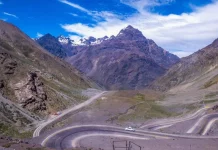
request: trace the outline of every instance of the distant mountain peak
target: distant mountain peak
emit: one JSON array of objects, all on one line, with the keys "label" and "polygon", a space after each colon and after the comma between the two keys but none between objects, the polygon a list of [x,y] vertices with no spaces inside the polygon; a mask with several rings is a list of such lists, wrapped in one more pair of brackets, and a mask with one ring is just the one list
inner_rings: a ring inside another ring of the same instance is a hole
[{"label": "distant mountain peak", "polygon": [[53,36],[49,33],[46,34],[42,37],[55,37]]},{"label": "distant mountain peak", "polygon": [[64,48],[63,47],[59,42],[59,40],[55,37],[48,33],[49,34],[47,34],[36,40],[36,42],[40,44],[43,48],[47,49],[49,52],[58,57],[63,58],[67,57],[67,55]]},{"label": "distant mountain peak", "polygon": [[212,45],[215,47],[218,47],[218,37],[217,39],[213,41]]},{"label": "distant mountain peak", "polygon": [[120,31],[121,32],[128,32],[126,31],[131,32],[133,32],[142,33],[142,32],[138,30],[139,29],[132,27],[134,26],[129,25],[128,26]]},{"label": "distant mountain peak", "polygon": [[129,25],[125,28],[128,29],[135,29],[133,26]]},{"label": "distant mountain peak", "polygon": [[142,32],[135,28],[130,25],[120,31],[118,35],[117,34],[117,38],[120,38],[128,40],[144,40],[146,39],[142,33]]}]

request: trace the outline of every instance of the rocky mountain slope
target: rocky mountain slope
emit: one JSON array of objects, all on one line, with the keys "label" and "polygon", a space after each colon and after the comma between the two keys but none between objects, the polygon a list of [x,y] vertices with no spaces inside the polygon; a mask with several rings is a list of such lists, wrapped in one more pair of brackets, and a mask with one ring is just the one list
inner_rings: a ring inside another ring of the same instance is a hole
[{"label": "rocky mountain slope", "polygon": [[121,31],[117,36],[107,37],[102,38],[98,39],[91,37],[85,40],[86,41],[81,40],[81,43],[77,45],[73,44],[69,39],[70,38],[58,37],[59,41],[65,48],[68,54],[66,60],[79,70],[99,84],[103,86],[107,89],[113,90],[118,89],[139,89],[144,88],[148,85],[154,80],[164,74],[169,68],[180,60],[177,56],[171,54],[160,47],[153,41],[144,37],[142,33],[138,30],[132,27],[133,26],[129,26]]},{"label": "rocky mountain slope", "polygon": [[187,57],[183,58],[180,62],[169,69],[165,75],[161,77],[151,84],[150,88],[165,92],[165,96],[164,100],[159,103],[161,105],[165,107],[177,108],[178,105],[182,109],[171,109],[175,112],[179,112],[183,113],[186,109],[197,109],[205,107],[208,107],[212,105],[216,105],[218,101],[217,97],[218,95],[218,66],[217,68],[218,60],[218,39],[217,39],[209,45],[202,49]]},{"label": "rocky mountain slope", "polygon": [[158,77],[164,74],[168,68],[179,61],[179,59],[177,56],[173,55],[156,45],[152,40],[146,39],[140,31],[129,26],[125,29],[121,30],[119,34],[115,37],[111,37],[111,38],[97,45],[85,46],[81,46],[75,47],[77,54],[67,59],[71,64],[91,78],[108,89],[114,90],[115,89],[141,89],[146,87],[147,85]]},{"label": "rocky mountain slope", "polygon": [[[163,90],[167,90],[172,88],[178,85],[184,84],[196,81],[202,77],[203,76],[211,73],[216,71],[218,62],[218,39],[216,39],[213,43],[189,56],[182,59],[181,58],[181,62],[180,62],[171,68],[170,69],[165,75],[153,83],[152,87],[156,89]],[[211,77],[214,78],[215,81],[215,77]]]},{"label": "rocky mountain slope", "polygon": [[16,27],[3,21],[0,21],[0,93],[0,115],[1,123],[9,123],[14,126],[25,127],[29,124],[30,125],[44,117],[48,114],[61,110],[78,103],[86,99],[86,97],[82,94],[85,89],[89,88],[93,85],[91,81],[84,79],[80,73],[69,64],[52,55],[46,51]]}]

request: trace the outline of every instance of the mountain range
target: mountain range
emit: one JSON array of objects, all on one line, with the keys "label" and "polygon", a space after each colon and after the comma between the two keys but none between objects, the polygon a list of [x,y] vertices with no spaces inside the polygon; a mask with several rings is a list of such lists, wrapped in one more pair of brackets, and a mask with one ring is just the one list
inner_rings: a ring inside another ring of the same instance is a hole
[{"label": "mountain range", "polygon": [[[202,107],[201,102],[217,102],[218,74],[218,39],[214,40],[211,44],[189,56],[181,59],[160,47],[152,40],[145,37],[139,30],[129,26],[121,30],[118,35],[109,37],[98,38],[90,37],[86,39],[84,38],[78,41],[74,41],[67,37],[61,36],[57,37],[47,34],[35,41],[30,38],[14,25],[0,20],[0,121],[1,136],[8,135],[8,132],[16,132],[11,135],[26,133],[24,131],[30,131],[36,127],[36,125],[50,115],[78,104],[88,99],[86,93],[89,88],[101,89],[101,86],[108,90],[128,90],[120,95],[119,91],[114,95],[109,92],[113,97],[120,96],[122,97],[132,93],[138,93],[135,97],[127,98],[138,103],[130,107],[128,106],[127,114],[137,110],[137,113],[145,109],[141,102],[146,103],[152,100],[151,109],[158,109],[162,112],[162,106],[173,112],[182,112],[189,106],[191,111],[198,107]],[[140,94],[140,89],[149,88],[149,92],[163,94],[163,100],[161,95],[157,103],[152,101],[153,96],[147,98]],[[96,106],[100,107],[100,102],[96,101]],[[101,97],[102,101],[107,100],[107,97]],[[136,105],[142,106],[138,111]],[[124,104],[123,100],[119,104]],[[161,107],[156,107],[158,103]],[[150,91],[151,89],[156,91]],[[175,107],[180,106],[181,108]]]},{"label": "mountain range", "polygon": [[[63,58],[84,74],[89,77],[93,80],[107,89],[113,90],[130,89],[141,89],[147,87],[149,84],[162,75],[172,66],[180,61],[178,57],[172,54],[160,47],[152,40],[146,38],[139,30],[132,27],[133,26],[129,26],[121,30],[117,36],[112,36],[109,38],[106,36],[102,38],[98,38],[90,37],[86,39],[81,39],[79,43],[62,36],[56,37],[47,34],[36,41],[40,44],[40,45],[49,51],[53,54],[58,57]],[[60,57],[60,53],[64,55]]]}]

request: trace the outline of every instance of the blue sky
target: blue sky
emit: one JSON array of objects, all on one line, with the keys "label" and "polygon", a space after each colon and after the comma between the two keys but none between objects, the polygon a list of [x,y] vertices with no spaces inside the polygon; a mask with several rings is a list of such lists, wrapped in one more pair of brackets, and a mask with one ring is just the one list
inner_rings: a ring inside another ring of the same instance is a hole
[{"label": "blue sky", "polygon": [[120,30],[128,25],[131,25],[141,30],[146,37],[152,39],[163,48],[181,57],[188,55],[212,42],[216,38],[218,38],[218,12],[218,0],[91,0],[28,0],[0,0],[0,19],[10,22],[14,24],[31,37],[34,38],[50,33],[55,36],[61,35],[69,36],[73,39],[77,39],[83,37],[93,36],[98,37],[116,35]]}]

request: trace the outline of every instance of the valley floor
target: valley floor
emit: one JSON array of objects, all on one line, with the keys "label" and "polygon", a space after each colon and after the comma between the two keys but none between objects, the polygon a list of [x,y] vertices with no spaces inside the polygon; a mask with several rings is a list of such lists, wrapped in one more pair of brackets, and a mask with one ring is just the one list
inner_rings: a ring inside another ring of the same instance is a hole
[{"label": "valley floor", "polygon": [[[164,150],[172,149],[185,150],[202,150],[206,149],[211,150],[215,150],[218,145],[217,131],[217,127],[216,123],[212,123],[208,131],[205,128],[211,120],[218,117],[216,114],[216,109],[212,109],[216,102],[205,104],[207,105],[196,105],[190,106],[184,103],[181,105],[177,105],[167,106],[162,104],[167,97],[165,97],[160,93],[152,91],[147,91],[113,91],[105,93],[96,99],[93,103],[86,106],[64,116],[60,121],[47,127],[45,131],[39,137],[34,139],[33,141],[37,142],[49,147],[57,149],[63,149],[73,147],[78,147],[86,149],[92,148],[97,150],[101,149],[108,150],[113,148],[113,141],[126,140],[134,142],[143,147],[143,149],[159,150],[160,148]],[[133,126],[137,131],[133,133],[128,131],[124,131],[125,126]],[[201,136],[204,128],[207,136]],[[216,135],[214,137],[209,135]],[[205,117],[209,115],[209,118]]]}]

